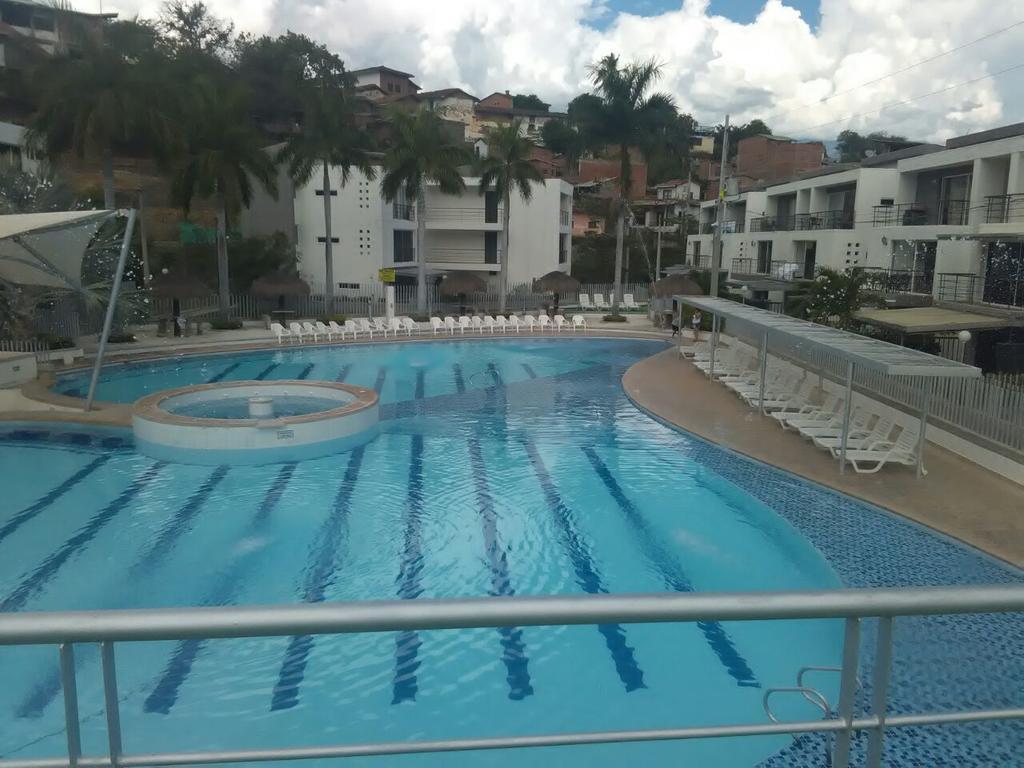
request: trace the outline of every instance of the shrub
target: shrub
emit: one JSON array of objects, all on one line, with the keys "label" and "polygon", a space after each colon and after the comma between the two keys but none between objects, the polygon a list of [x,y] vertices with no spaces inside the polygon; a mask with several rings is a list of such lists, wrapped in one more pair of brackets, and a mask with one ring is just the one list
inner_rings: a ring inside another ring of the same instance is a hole
[{"label": "shrub", "polygon": [[133,333],[127,332],[112,332],[108,338],[109,343],[117,344],[124,343],[132,343],[137,340]]},{"label": "shrub", "polygon": [[621,314],[609,314],[603,316],[602,320],[605,322],[609,322],[618,323],[627,322],[627,318]]},{"label": "shrub", "polygon": [[210,321],[210,326],[211,330],[237,330],[242,328],[243,324],[242,320],[235,318],[215,318]]},{"label": "shrub", "polygon": [[339,325],[343,325],[347,319],[347,315],[339,314],[320,316],[317,320],[325,324],[329,324],[332,321]]},{"label": "shrub", "polygon": [[42,334],[37,337],[40,342],[46,345],[47,350],[69,349],[74,347],[74,343],[72,339],[48,334]]}]

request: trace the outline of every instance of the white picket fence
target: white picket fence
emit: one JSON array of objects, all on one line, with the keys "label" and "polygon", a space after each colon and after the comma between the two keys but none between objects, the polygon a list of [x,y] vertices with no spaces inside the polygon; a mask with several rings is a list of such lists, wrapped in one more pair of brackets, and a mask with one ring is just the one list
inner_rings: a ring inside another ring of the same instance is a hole
[{"label": "white picket fence", "polygon": [[0,338],[0,352],[9,352],[29,354],[34,354],[37,362],[45,362],[50,360],[50,352],[48,345],[36,339],[6,339]]}]

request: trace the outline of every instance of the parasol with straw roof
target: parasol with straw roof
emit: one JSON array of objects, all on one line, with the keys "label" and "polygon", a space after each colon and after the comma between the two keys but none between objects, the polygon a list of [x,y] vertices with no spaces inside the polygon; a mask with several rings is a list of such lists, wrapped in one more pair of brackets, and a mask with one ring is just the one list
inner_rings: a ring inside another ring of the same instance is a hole
[{"label": "parasol with straw roof", "polygon": [[467,271],[453,271],[445,274],[440,283],[439,289],[442,295],[453,297],[460,297],[467,294],[479,292],[486,289],[486,281],[476,273]]},{"label": "parasol with straw roof", "polygon": [[184,272],[176,271],[169,271],[153,276],[150,285],[153,294],[158,297],[180,300],[182,299],[212,297],[215,293],[212,289],[197,278]]},{"label": "parasol with straw roof", "polygon": [[559,270],[555,270],[544,275],[534,281],[534,291],[540,293],[550,293],[554,295],[554,309],[557,314],[560,294],[578,293],[581,285],[577,279]]},{"label": "parasol with straw roof", "polygon": [[258,298],[275,300],[278,309],[283,311],[286,297],[306,296],[310,294],[310,286],[296,274],[287,272],[277,271],[261,276],[252,282],[249,293]]},{"label": "parasol with straw roof", "polygon": [[689,277],[681,274],[675,274],[661,279],[654,283],[652,287],[653,295],[660,298],[669,298],[676,295],[703,295],[704,291],[698,283]]}]

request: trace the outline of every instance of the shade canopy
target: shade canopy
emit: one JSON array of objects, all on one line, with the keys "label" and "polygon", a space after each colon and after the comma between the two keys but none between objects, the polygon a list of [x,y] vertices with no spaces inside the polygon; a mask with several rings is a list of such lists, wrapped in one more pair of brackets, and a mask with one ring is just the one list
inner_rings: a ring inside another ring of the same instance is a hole
[{"label": "shade canopy", "polygon": [[672,274],[654,283],[652,288],[654,296],[662,298],[678,295],[705,295],[699,284],[686,275],[680,274]]},{"label": "shade canopy", "polygon": [[548,293],[565,294],[577,292],[581,285],[577,279],[559,270],[555,270],[546,274],[534,281],[534,291],[541,293]]},{"label": "shade canopy", "polygon": [[978,368],[872,338],[719,298],[677,295],[679,302],[725,319],[731,332],[759,340],[767,332],[769,341],[787,346],[794,354],[823,353],[888,375],[942,378],[974,378],[983,375]]},{"label": "shade canopy", "polygon": [[19,284],[81,289],[82,277],[82,263],[90,243],[100,225],[119,212],[111,210],[92,210],[16,214],[0,216],[0,279]]},{"label": "shade canopy", "polygon": [[1022,324],[1013,318],[987,315],[929,306],[897,309],[862,309],[854,314],[854,319],[869,324],[907,334],[920,334],[950,331],[996,329]]},{"label": "shade canopy", "polygon": [[215,292],[211,288],[194,276],[177,271],[173,271],[166,274],[155,275],[151,283],[151,289],[156,296],[174,299],[203,298],[212,296]]},{"label": "shade canopy", "polygon": [[283,296],[302,296],[309,295],[311,291],[309,284],[293,273],[275,272],[261,277],[253,282],[249,292],[256,297],[265,298],[277,298]]},{"label": "shade canopy", "polygon": [[467,271],[446,272],[441,282],[439,289],[442,295],[453,297],[482,291],[486,289],[486,281],[476,273]]}]

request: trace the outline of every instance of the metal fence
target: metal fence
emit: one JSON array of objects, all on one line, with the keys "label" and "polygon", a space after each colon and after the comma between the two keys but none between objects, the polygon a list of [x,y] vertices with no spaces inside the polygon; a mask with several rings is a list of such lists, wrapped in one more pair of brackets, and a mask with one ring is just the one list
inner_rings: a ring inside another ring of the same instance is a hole
[{"label": "metal fence", "polygon": [[8,339],[0,338],[0,352],[8,352],[29,354],[33,354],[38,362],[47,362],[50,358],[50,352],[47,344],[36,339]]},{"label": "metal fence", "polygon": [[[879,768],[886,731],[891,728],[1024,719],[1024,706],[982,710],[958,709],[944,702],[943,711],[890,714],[888,702],[893,662],[893,632],[897,619],[914,616],[1024,612],[1024,585],[937,588],[862,589],[809,592],[706,593],[485,598],[304,604],[268,607],[237,607],[43,613],[11,613],[0,617],[0,645],[57,645],[63,694],[67,755],[49,758],[0,760],[0,768],[58,768],[236,763],[471,751],[807,733],[835,734],[830,763],[835,768],[848,768],[853,735],[866,731],[868,738],[866,768]],[[843,619],[844,635],[838,699],[834,706],[817,690],[799,685],[767,689],[763,695],[764,721],[651,729],[572,732],[323,745],[240,750],[124,754],[115,649],[117,643],[251,637],[275,637],[507,627],[808,619]],[[83,757],[75,664],[76,644],[99,643],[108,753],[101,757]],[[771,698],[783,694],[810,696],[823,704],[824,720],[779,721],[771,711]],[[862,627],[865,619],[878,619],[871,670],[871,702],[858,702]]]}]

